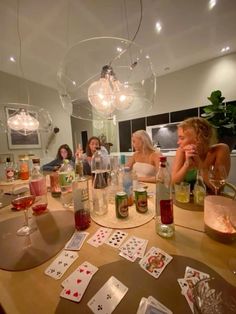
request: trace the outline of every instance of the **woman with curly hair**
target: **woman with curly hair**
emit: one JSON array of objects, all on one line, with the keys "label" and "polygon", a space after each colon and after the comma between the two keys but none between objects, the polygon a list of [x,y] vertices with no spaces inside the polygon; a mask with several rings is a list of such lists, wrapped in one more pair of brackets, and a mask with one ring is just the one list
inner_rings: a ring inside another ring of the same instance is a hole
[{"label": "woman with curly hair", "polygon": [[208,187],[213,189],[208,180],[207,172],[211,166],[224,166],[227,176],[230,170],[230,151],[228,145],[223,143],[214,144],[216,140],[214,129],[206,119],[198,117],[192,117],[194,118],[189,118],[181,122],[178,126],[178,147],[172,169],[172,183],[177,183],[183,181],[191,182],[191,187],[193,187],[196,177],[198,168],[203,174],[203,178]]}]

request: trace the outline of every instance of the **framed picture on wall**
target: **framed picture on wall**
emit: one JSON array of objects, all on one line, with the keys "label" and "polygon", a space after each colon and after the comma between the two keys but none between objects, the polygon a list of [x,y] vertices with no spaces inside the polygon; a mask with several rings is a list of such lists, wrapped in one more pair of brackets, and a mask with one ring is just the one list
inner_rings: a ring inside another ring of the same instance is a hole
[{"label": "framed picture on wall", "polygon": [[[9,149],[36,149],[41,148],[41,140],[40,135],[38,131],[28,132],[28,134],[24,135],[19,133],[19,132],[12,130],[11,130],[7,133],[8,141],[8,145]],[[5,107],[6,113],[6,118],[8,119],[14,112],[18,110],[18,109],[7,107]],[[28,111],[29,113],[30,114],[36,118],[37,118],[37,113],[33,111]]]}]

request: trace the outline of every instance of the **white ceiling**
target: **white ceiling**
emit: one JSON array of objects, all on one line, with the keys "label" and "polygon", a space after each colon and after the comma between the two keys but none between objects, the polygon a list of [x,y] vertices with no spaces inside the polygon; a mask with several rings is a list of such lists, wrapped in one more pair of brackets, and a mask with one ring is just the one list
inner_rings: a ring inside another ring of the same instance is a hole
[{"label": "white ceiling", "polygon": [[[52,87],[56,87],[56,75],[59,64],[69,47],[81,40],[98,36],[113,36],[125,38],[132,38],[137,28],[140,15],[140,0],[19,0],[19,22],[22,45],[22,61],[24,76],[28,79]],[[151,58],[156,75],[163,75],[222,55],[221,48],[227,46],[231,47],[229,53],[236,51],[236,0],[218,0],[216,5],[212,10],[208,9],[208,0],[143,0],[143,18],[140,30],[135,41],[142,46]],[[17,0],[0,0],[0,70],[22,77],[19,67],[19,41],[17,33]],[[161,33],[157,33],[154,28],[156,21],[161,21],[163,27]],[[15,56],[17,60],[16,64],[9,61],[9,56]]]}]

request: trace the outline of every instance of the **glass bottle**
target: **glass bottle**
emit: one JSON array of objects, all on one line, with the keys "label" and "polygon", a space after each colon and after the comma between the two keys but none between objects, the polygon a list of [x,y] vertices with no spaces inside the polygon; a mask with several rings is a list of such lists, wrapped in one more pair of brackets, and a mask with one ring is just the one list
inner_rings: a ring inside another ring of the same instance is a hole
[{"label": "glass bottle", "polygon": [[204,199],[206,195],[206,187],[203,178],[202,178],[200,170],[198,168],[197,173],[197,178],[194,187],[193,191],[194,197],[194,202],[195,204],[203,206],[204,204]]},{"label": "glass bottle", "polygon": [[168,168],[167,163],[167,159],[165,156],[161,156],[160,159],[159,169],[156,178],[156,233],[163,237],[168,238],[174,235],[174,226],[173,207],[172,192],[171,177]]},{"label": "glass bottle", "polygon": [[134,202],[133,191],[133,178],[131,169],[129,167],[125,167],[124,170],[122,184],[123,182],[123,189],[126,194],[127,194],[128,198],[128,206],[132,206]]},{"label": "glass bottle", "polygon": [[55,197],[56,198],[61,196],[61,189],[59,181],[59,175],[58,170],[54,170],[50,175],[50,185],[51,193],[52,197]]},{"label": "glass bottle", "polygon": [[97,149],[95,153],[93,154],[91,162],[91,169],[93,181],[92,197],[93,205],[93,212],[98,215],[103,215],[107,213],[108,209],[108,172],[107,174],[108,166],[108,161],[107,157],[102,154],[100,149]]},{"label": "glass bottle", "polygon": [[30,194],[35,196],[35,200],[32,209],[35,214],[39,214],[45,211],[47,208],[48,201],[47,200],[47,193],[46,178],[42,173],[40,170],[40,159],[38,158],[33,158],[32,161],[33,165],[30,182],[29,181]]},{"label": "glass bottle", "polygon": [[29,178],[29,169],[28,160],[24,159],[20,159],[19,162],[19,173],[20,171],[19,178],[22,180],[28,180]]},{"label": "glass bottle", "polygon": [[74,182],[72,184],[72,191],[74,204],[74,208],[75,226],[77,230],[84,230],[88,228],[90,224],[91,220],[90,219],[90,212],[89,197],[88,180],[84,178],[82,179],[80,178],[76,178]]},{"label": "glass bottle", "polygon": [[83,170],[83,166],[82,149],[80,143],[77,150],[79,152],[76,154],[75,165],[75,176],[81,178],[83,178],[83,174],[84,174]]},{"label": "glass bottle", "polygon": [[6,160],[5,169],[5,173],[7,181],[9,181],[9,182],[14,180],[14,167],[13,163],[10,158],[11,157],[7,157]]},{"label": "glass bottle", "polygon": [[70,164],[68,159],[64,159],[63,163],[59,170],[59,181],[61,189],[61,200],[64,207],[70,207],[72,204],[73,199],[72,198],[72,182],[74,181],[75,177],[73,166]]}]

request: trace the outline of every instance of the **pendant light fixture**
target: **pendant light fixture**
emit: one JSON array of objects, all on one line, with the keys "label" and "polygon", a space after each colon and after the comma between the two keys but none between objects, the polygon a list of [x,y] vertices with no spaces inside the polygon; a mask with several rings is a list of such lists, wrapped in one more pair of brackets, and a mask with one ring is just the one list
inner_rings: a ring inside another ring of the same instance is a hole
[{"label": "pendant light fixture", "polygon": [[59,66],[57,74],[58,90],[62,105],[66,112],[79,119],[101,121],[99,120],[121,121],[125,119],[133,119],[140,116],[144,110],[146,113],[151,112],[152,106],[155,101],[156,83],[156,77],[152,69],[151,61],[144,49],[135,43],[135,39],[140,29],[142,18],[142,0],[140,0],[140,16],[137,30],[131,40],[117,37],[96,37],[83,40],[69,48]]},{"label": "pendant light fixture", "polygon": [[29,91],[27,83],[25,79],[24,73],[22,65],[22,53],[21,44],[22,42],[20,33],[19,20],[19,6],[20,8],[19,0],[17,0],[17,31],[19,42],[19,63],[20,71],[21,75],[24,80],[26,88],[28,101],[28,105],[22,104],[15,104],[14,108],[14,112],[11,114],[7,120],[7,124],[8,128],[21,134],[26,136],[33,132],[38,130],[39,128],[39,122],[37,118],[29,111],[26,109],[34,107],[29,105]]},{"label": "pendant light fixture", "polygon": [[39,127],[39,121],[31,115],[28,112],[28,111],[22,108],[21,108],[18,110],[12,115],[8,118],[7,123],[9,128],[15,131],[20,131],[24,133],[24,134],[28,134],[30,132],[36,131]]}]

